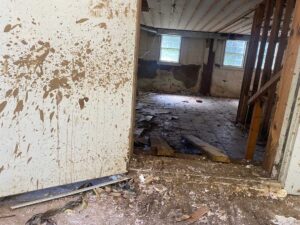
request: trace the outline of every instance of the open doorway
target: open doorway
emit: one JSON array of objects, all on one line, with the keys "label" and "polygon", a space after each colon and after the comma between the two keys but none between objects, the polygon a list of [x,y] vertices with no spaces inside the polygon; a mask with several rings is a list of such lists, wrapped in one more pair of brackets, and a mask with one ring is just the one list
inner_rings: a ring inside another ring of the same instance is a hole
[{"label": "open doorway", "polygon": [[[165,144],[169,145],[176,153],[195,154],[201,154],[201,150],[185,140],[187,136],[192,136],[217,149],[233,161],[242,161],[245,157],[245,149],[247,142],[247,132],[236,124],[236,118],[243,79],[251,32],[252,22],[257,1],[247,5],[241,13],[229,14],[234,6],[223,3],[218,3],[223,6],[224,14],[215,17],[205,16],[205,12],[209,10],[206,5],[196,1],[192,3],[193,7],[184,8],[184,1],[175,1],[170,10],[166,12],[167,7],[152,0],[144,1],[141,23],[137,88],[138,92],[136,112],[135,151],[151,154],[155,154],[155,147],[151,146],[151,140],[153,136],[158,137]],[[262,162],[264,151],[263,146],[257,145],[254,160],[258,162]],[[221,16],[230,15],[220,22]],[[243,3],[235,2],[236,6]],[[237,20],[240,15],[244,15]]]},{"label": "open doorway", "polygon": [[[270,158],[266,152],[272,117],[275,106],[276,85],[279,79],[278,74],[282,66],[294,8],[294,1],[251,1],[251,3],[233,2],[229,4],[220,1],[215,9],[208,3],[195,1],[188,4],[183,1],[173,1],[173,4],[162,3],[154,0],[143,1],[141,21],[138,68],[135,143],[135,152],[140,153],[167,156],[179,154],[207,155],[211,159],[215,157],[210,155],[216,152],[227,159],[220,162],[250,162],[261,165]],[[159,148],[168,149],[162,154]],[[261,105],[258,113],[257,99]],[[215,17],[210,16],[213,12],[218,12]]]}]

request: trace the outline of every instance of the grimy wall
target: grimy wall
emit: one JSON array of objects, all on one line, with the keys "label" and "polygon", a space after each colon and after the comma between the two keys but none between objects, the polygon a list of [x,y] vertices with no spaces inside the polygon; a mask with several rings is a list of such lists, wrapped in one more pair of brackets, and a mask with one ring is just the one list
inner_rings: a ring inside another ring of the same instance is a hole
[{"label": "grimy wall", "polygon": [[126,172],[131,143],[133,99],[135,80],[135,48],[138,23],[138,0],[78,0],[74,1],[54,0],[49,1],[39,0],[0,0],[0,46],[0,135],[0,197],[64,184]]},{"label": "grimy wall", "polygon": [[[203,64],[206,63],[208,55],[208,46],[205,38],[186,37],[182,37],[181,52],[179,65],[168,65],[159,63],[160,49],[160,36],[142,30],[141,34],[139,54],[139,59],[138,86],[139,90],[163,92],[168,93],[176,93],[181,92],[189,94],[198,94],[200,86]],[[239,98],[244,71],[242,69],[226,67],[222,66],[223,62],[223,57],[225,45],[225,40],[216,40],[214,49],[216,53],[215,62],[213,72],[211,91],[212,96],[224,97]]]}]

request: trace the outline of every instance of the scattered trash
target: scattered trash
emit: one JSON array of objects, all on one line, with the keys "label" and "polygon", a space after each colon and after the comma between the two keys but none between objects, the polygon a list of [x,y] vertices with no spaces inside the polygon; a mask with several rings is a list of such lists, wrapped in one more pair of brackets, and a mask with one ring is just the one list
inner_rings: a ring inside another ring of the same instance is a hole
[{"label": "scattered trash", "polygon": [[191,217],[187,219],[188,222],[193,223],[199,220],[200,219],[209,212],[209,208],[205,206],[199,208],[189,216]]},{"label": "scattered trash", "polygon": [[61,208],[51,209],[43,213],[40,213],[33,216],[26,222],[26,225],[38,225],[46,223],[48,225],[55,225],[57,224],[55,220],[51,219],[56,215],[64,212],[67,210],[72,210],[79,206],[83,204],[83,198],[82,196],[76,200],[72,201],[69,202],[62,207]]},{"label": "scattered trash", "polygon": [[292,217],[286,217],[284,216],[276,215],[274,219],[271,222],[275,225],[300,225],[300,221]]},{"label": "scattered trash", "polygon": [[189,215],[182,215],[181,217],[177,218],[176,217],[176,222],[180,222],[185,221],[189,219],[190,219],[191,216]]},{"label": "scattered trash", "polygon": [[0,219],[2,219],[14,217],[17,215],[13,214],[11,215],[5,215],[1,216],[0,214]]},{"label": "scattered trash", "polygon": [[155,185],[153,186],[154,190],[160,193],[161,194],[167,191],[167,189],[164,185],[160,184]]}]

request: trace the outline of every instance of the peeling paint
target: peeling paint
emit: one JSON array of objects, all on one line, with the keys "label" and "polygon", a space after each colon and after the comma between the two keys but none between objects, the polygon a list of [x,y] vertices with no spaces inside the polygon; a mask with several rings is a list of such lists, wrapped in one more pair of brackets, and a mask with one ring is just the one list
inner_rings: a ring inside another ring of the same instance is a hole
[{"label": "peeling paint", "polygon": [[7,104],[7,101],[5,101],[1,103],[0,106],[0,113],[4,110]]},{"label": "peeling paint", "polygon": [[88,18],[83,18],[78,20],[77,19],[76,24],[78,24],[83,23],[89,20]]},{"label": "peeling paint", "polygon": [[17,27],[21,27],[21,24],[11,25],[12,24],[7,24],[4,29],[4,32],[10,32],[11,31]]},{"label": "peeling paint", "polygon": [[23,110],[24,105],[23,104],[23,100],[19,100],[17,103],[16,107],[14,111],[14,114],[19,113]]}]

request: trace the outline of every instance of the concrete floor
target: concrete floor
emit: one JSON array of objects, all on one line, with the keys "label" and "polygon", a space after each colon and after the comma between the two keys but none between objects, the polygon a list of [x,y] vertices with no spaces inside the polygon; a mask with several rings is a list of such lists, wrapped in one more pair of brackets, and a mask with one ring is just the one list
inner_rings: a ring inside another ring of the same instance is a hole
[{"label": "concrete floor", "polygon": [[[235,120],[238,104],[238,100],[234,99],[230,99],[207,97],[198,97],[178,95],[163,94],[139,92],[137,107],[137,127],[145,127],[144,124],[139,124],[140,119],[148,115],[153,115],[154,117],[149,128],[143,135],[147,137],[155,134],[161,135],[167,140],[169,144],[179,152],[184,152],[186,153],[190,151],[182,141],[182,135],[190,134],[197,136],[206,142],[225,151],[231,159],[243,159],[245,154],[245,149],[247,138],[247,133],[243,131],[235,125]],[[261,161],[263,156],[264,149],[258,145],[255,156],[255,161]]]}]

